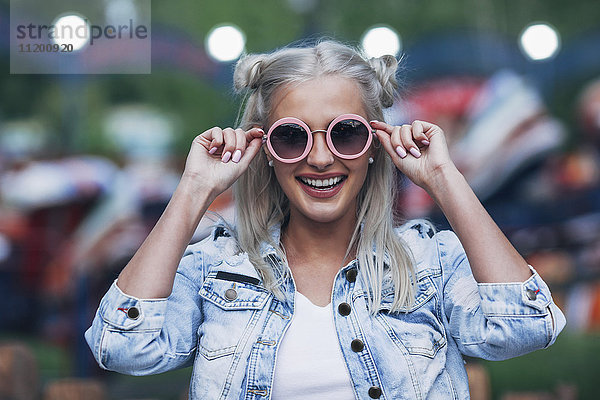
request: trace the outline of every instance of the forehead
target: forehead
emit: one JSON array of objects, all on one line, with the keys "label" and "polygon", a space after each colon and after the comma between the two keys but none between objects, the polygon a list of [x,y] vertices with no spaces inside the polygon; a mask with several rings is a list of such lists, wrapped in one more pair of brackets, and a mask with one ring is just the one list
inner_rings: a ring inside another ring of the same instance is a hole
[{"label": "forehead", "polygon": [[270,117],[270,123],[284,117],[295,117],[304,121],[313,129],[320,129],[340,114],[352,113],[367,117],[364,107],[359,84],[353,80],[339,76],[323,76],[304,82],[285,86],[277,90],[273,99],[273,107]]}]

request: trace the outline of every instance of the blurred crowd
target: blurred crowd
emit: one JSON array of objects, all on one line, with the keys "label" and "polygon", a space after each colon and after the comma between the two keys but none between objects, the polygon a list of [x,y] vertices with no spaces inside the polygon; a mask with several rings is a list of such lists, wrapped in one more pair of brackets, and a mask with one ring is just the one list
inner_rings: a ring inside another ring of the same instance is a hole
[{"label": "blurred crowd", "polygon": [[[583,89],[574,103],[574,124],[567,124],[551,115],[538,90],[525,79],[509,71],[499,71],[488,79],[439,80],[411,89],[411,95],[390,114],[409,120],[416,118],[437,121],[445,129],[453,158],[492,216],[517,248],[550,285],[556,301],[566,313],[569,330],[579,332],[600,332],[600,80],[591,81]],[[403,182],[404,188],[398,207],[407,217],[420,216],[428,217],[440,227],[449,226],[426,192],[410,182]]]}]

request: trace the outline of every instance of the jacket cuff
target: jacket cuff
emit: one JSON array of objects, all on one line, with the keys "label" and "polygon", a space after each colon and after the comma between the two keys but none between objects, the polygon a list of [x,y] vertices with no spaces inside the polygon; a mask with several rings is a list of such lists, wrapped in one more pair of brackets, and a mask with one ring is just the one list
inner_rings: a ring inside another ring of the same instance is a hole
[{"label": "jacket cuff", "polygon": [[101,301],[98,312],[103,321],[115,328],[122,330],[131,330],[135,328],[137,330],[154,330],[162,328],[167,305],[167,299],[140,299],[128,295],[121,291],[117,284],[117,280],[115,280],[106,294]]},{"label": "jacket cuff", "polygon": [[551,294],[548,287],[533,267],[529,266],[533,275],[524,282],[504,283],[478,283],[478,287],[481,298],[481,309],[485,316],[518,316],[547,315],[549,311],[548,307],[552,302]]}]

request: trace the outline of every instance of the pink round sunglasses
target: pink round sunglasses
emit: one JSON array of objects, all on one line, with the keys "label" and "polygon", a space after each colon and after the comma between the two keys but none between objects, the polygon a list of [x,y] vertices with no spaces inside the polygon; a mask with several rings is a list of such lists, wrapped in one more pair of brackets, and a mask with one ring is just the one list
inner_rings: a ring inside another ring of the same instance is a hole
[{"label": "pink round sunglasses", "polygon": [[307,124],[298,118],[290,117],[284,117],[273,123],[264,138],[271,154],[278,160],[285,163],[294,163],[303,159],[310,153],[313,143],[313,134],[317,132],[326,133],[326,142],[330,150],[334,155],[343,159],[356,159],[365,153],[371,144],[376,131],[368,123],[363,117],[355,114],[342,114],[334,119],[329,125],[327,130],[315,130],[311,131]]}]

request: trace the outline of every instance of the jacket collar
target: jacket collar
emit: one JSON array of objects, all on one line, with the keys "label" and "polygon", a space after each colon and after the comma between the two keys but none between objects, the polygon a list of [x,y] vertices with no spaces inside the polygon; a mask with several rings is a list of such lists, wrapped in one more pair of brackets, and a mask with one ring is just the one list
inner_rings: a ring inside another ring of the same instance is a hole
[{"label": "jacket collar", "polygon": [[[267,242],[262,242],[260,246],[260,252],[263,259],[267,260],[273,256],[279,259],[275,247],[270,243],[278,244],[280,240],[281,230],[281,224],[273,224],[269,229],[269,234],[271,239],[271,243]],[[383,255],[384,264],[389,265],[389,256],[386,250]],[[377,258],[377,254],[375,244],[373,244],[372,249],[372,256]],[[360,226],[359,234],[361,234],[363,230],[364,224],[364,220]]]}]

